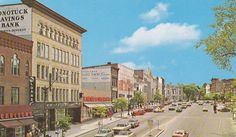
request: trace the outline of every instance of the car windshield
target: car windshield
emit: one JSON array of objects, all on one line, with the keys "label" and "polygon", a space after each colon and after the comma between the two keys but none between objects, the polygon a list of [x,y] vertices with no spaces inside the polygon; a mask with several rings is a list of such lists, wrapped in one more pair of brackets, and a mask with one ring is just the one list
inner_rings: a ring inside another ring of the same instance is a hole
[{"label": "car windshield", "polygon": [[125,127],[127,125],[125,124],[117,124],[117,127]]},{"label": "car windshield", "polygon": [[102,129],[98,131],[99,134],[108,133],[110,131],[107,129]]}]

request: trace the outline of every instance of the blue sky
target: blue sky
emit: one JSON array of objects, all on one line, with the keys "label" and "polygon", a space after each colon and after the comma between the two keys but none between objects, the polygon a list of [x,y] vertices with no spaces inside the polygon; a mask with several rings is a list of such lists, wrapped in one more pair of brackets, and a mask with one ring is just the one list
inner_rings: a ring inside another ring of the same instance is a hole
[{"label": "blue sky", "polygon": [[[234,76],[236,72],[228,72],[217,68],[215,64],[211,61],[211,57],[205,54],[204,48],[197,49],[193,46],[198,40],[205,37],[214,31],[208,27],[214,20],[214,13],[212,10],[213,7],[222,3],[222,0],[134,0],[69,0],[69,2],[64,0],[51,1],[47,0],[38,0],[52,9],[62,15],[88,30],[83,36],[83,66],[103,64],[107,62],[119,63],[123,63],[131,67],[139,69],[150,67],[155,75],[164,77],[168,83],[193,83],[202,84],[205,82],[210,82],[211,77],[230,78]],[[11,3],[20,2],[19,0],[0,0],[0,3]]]}]

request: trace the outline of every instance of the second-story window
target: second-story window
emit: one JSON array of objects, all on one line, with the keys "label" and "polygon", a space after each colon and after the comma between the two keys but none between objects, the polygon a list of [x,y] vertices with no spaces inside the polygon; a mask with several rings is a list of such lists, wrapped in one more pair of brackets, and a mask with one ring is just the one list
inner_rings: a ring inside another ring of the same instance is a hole
[{"label": "second-story window", "polygon": [[20,63],[19,59],[18,59],[16,54],[14,54],[11,60],[12,66],[12,74],[15,75],[19,75],[19,63]]},{"label": "second-story window", "polygon": [[4,74],[4,70],[5,64],[4,57],[2,56],[0,56],[0,75],[3,75]]},{"label": "second-story window", "polygon": [[29,61],[26,61],[25,66],[25,76],[29,76]]}]

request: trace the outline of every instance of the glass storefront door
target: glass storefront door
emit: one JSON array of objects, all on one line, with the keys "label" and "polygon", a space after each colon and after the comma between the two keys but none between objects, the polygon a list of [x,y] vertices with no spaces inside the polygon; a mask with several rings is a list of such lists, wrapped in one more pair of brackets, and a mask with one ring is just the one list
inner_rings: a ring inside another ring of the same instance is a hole
[{"label": "glass storefront door", "polygon": [[20,125],[20,127],[16,127],[15,130],[15,137],[25,137],[25,127],[21,127]]}]

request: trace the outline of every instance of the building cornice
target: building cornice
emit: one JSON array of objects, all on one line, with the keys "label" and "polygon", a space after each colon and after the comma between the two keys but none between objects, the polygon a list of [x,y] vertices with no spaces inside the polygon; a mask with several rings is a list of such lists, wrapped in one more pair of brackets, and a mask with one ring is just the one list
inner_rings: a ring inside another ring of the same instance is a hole
[{"label": "building cornice", "polygon": [[83,33],[87,31],[87,30],[83,28],[69,20],[62,16],[57,13],[44,5],[40,3],[36,0],[21,0],[23,4],[24,4],[28,6],[36,9],[48,16],[65,25],[82,34]]}]

